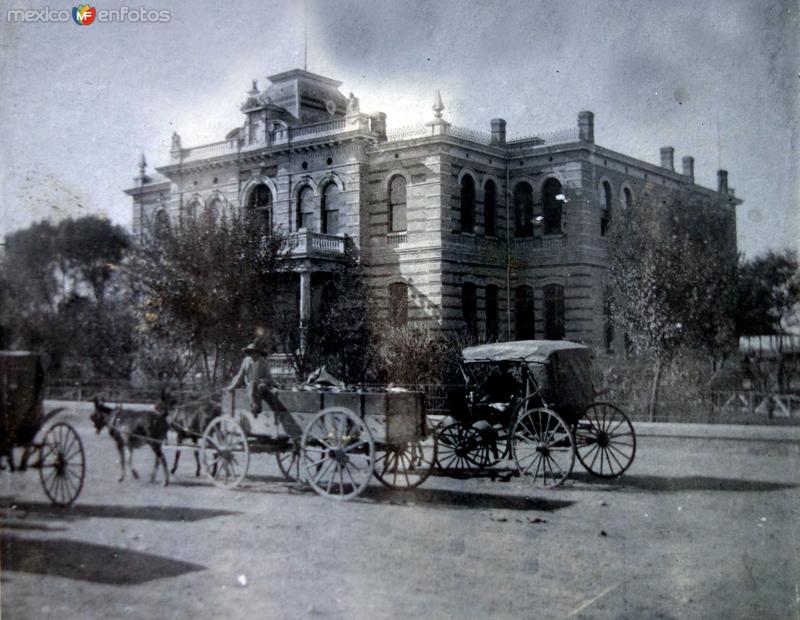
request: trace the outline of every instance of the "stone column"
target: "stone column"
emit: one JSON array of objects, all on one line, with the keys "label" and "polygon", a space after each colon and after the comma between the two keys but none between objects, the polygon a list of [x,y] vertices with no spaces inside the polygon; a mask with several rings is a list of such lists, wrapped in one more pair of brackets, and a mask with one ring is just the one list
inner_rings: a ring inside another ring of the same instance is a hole
[{"label": "stone column", "polygon": [[307,327],[311,318],[311,273],[308,271],[300,271],[300,299],[299,303],[300,317],[300,333],[301,337],[300,342],[301,349],[304,350],[306,345],[305,338],[304,328]]}]

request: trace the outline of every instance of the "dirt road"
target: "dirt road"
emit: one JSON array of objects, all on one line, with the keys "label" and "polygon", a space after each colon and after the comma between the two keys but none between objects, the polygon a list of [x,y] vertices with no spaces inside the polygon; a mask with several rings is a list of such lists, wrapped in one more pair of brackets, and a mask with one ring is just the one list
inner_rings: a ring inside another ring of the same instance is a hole
[{"label": "dirt road", "polygon": [[[133,480],[117,483],[118,467],[112,441],[81,422],[89,466],[85,488],[77,503],[67,511],[51,508],[34,472],[0,478],[2,505],[2,610],[3,618],[409,618],[800,618],[800,446],[795,442],[689,439],[681,437],[641,437],[636,462],[624,479],[605,484],[579,473],[561,490],[535,492],[513,477],[509,482],[431,478],[415,493],[389,492],[376,483],[356,502],[336,503],[284,482],[271,456],[254,456],[251,474],[242,488],[227,492],[194,477],[194,466],[187,454],[169,488]],[[152,456],[143,450],[137,453],[138,470],[148,475]]]}]

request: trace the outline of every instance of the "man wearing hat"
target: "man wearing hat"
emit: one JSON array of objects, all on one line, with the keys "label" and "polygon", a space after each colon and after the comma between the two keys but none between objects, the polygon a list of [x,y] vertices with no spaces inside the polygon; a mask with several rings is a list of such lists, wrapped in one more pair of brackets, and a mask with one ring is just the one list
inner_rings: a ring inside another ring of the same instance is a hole
[{"label": "man wearing hat", "polygon": [[262,394],[272,386],[272,380],[269,366],[266,359],[267,351],[263,344],[256,340],[242,349],[246,355],[237,374],[227,388],[229,392],[239,387],[245,386],[249,395],[251,404],[251,413],[256,417],[262,410]]}]

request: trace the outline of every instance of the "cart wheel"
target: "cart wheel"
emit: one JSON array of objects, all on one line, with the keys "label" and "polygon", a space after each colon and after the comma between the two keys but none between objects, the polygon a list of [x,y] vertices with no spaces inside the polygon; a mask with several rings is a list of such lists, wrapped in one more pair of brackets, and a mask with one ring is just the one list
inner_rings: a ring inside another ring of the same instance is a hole
[{"label": "cart wheel", "polygon": [[483,439],[479,431],[456,421],[446,425],[439,432],[437,438],[437,448],[436,463],[439,469],[448,473],[463,474],[468,473],[472,470],[478,470],[484,467],[483,455]]},{"label": "cart wheel", "polygon": [[300,473],[300,445],[296,440],[292,440],[290,450],[283,452],[276,453],[276,459],[280,470],[285,478],[292,482],[298,482],[301,480]]},{"label": "cart wheel", "polygon": [[375,459],[375,475],[381,483],[390,488],[398,489],[418,487],[429,477],[436,461],[437,447],[436,437],[420,442],[409,442],[400,446],[386,446],[378,450]]},{"label": "cart wheel", "polygon": [[553,487],[562,483],[571,473],[575,458],[575,446],[571,431],[562,418],[554,411],[544,408],[522,411],[513,428],[511,437],[513,457],[520,474],[536,486],[543,487]]},{"label": "cart wheel", "polygon": [[66,506],[72,504],[81,492],[85,475],[85,456],[81,440],[76,431],[68,424],[60,422],[53,425],[46,433],[40,449],[40,456],[38,464],[40,478],[45,492],[51,501],[57,505]]},{"label": "cart wheel", "polygon": [[603,478],[613,478],[619,476],[629,468],[634,459],[636,448],[635,432],[629,418],[616,406],[606,403],[599,402],[590,404],[575,428],[575,438],[578,458],[583,466],[593,475]]},{"label": "cart wheel", "polygon": [[313,418],[304,431],[302,438],[302,474],[316,492],[323,496],[338,500],[350,499],[360,494],[366,487],[373,474],[373,467],[375,451],[372,435],[365,423],[348,409],[333,407],[322,411]]},{"label": "cart wheel", "polygon": [[201,462],[206,473],[215,485],[226,488],[233,488],[240,484],[248,472],[249,464],[249,447],[247,437],[240,425],[233,418],[220,416],[211,421],[206,428],[201,441]]}]

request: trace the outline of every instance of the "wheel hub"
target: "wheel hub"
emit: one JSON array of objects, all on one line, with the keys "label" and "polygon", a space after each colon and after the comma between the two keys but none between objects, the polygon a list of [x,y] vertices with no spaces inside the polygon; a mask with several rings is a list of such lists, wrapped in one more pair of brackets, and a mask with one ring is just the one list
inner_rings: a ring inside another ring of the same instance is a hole
[{"label": "wheel hub", "polygon": [[328,452],[328,458],[335,461],[340,465],[345,465],[349,462],[349,458],[347,453],[341,448],[337,448],[335,449],[330,449]]},{"label": "wheel hub", "polygon": [[609,437],[606,431],[600,431],[597,436],[596,443],[602,448],[606,448],[609,444]]}]

